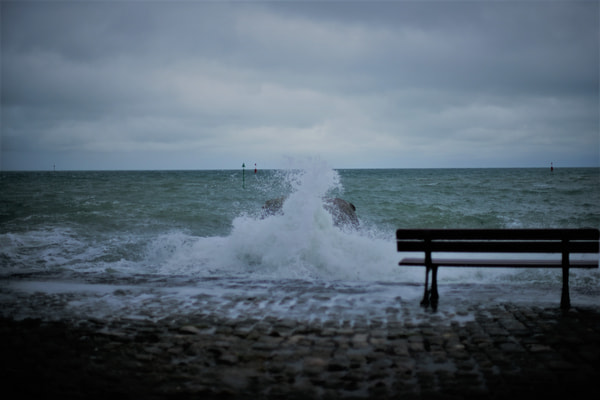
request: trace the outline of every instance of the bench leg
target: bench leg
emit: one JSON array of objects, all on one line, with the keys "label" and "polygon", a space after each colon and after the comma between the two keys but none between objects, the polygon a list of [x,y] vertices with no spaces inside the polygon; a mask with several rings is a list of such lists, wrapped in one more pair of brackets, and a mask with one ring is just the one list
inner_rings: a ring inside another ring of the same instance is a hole
[{"label": "bench leg", "polygon": [[562,270],[563,272],[563,276],[562,274],[563,282],[562,287],[561,302],[560,307],[564,310],[569,310],[571,306],[570,304],[569,283],[569,268],[565,267],[564,266]]},{"label": "bench leg", "polygon": [[429,272],[430,268],[426,267],[425,269],[426,273],[425,279],[424,294],[422,301],[420,303],[421,306],[428,307],[429,305],[429,295],[428,284]]},{"label": "bench leg", "polygon": [[[437,272],[438,268],[436,265],[431,267],[426,267],[426,275],[425,280],[424,295],[422,300],[420,303],[421,306],[427,307],[431,305],[432,309],[435,311],[437,308],[439,296],[437,288]],[[429,271],[431,271],[431,289],[429,289]]]},{"label": "bench leg", "polygon": [[431,305],[433,310],[436,310],[439,298],[439,296],[437,286],[437,276],[438,268],[439,267],[436,266],[432,267],[432,275],[431,290],[430,299]]}]

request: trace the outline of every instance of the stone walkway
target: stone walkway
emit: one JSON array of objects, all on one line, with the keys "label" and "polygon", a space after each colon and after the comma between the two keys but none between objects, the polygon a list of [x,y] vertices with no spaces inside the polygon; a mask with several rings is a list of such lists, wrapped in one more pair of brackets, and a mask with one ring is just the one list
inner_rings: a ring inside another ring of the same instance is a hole
[{"label": "stone walkway", "polygon": [[107,398],[111,396],[140,399],[245,398],[263,399],[412,398],[473,399],[482,398],[505,399],[529,396],[573,396],[597,392],[600,375],[600,308],[575,308],[565,314],[557,308],[545,308],[520,304],[462,305],[458,314],[426,312],[412,302],[401,305],[397,318],[353,320],[299,321],[295,319],[268,317],[262,319],[222,318],[215,316],[174,315],[157,322],[122,319],[106,320],[84,319],[54,321],[0,319],[0,377],[5,392],[23,395],[59,395],[63,398]]}]

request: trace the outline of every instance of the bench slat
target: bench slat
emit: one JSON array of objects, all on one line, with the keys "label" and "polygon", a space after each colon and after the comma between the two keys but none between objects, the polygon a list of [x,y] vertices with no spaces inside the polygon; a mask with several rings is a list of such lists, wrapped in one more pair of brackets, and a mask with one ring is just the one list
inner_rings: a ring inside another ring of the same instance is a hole
[{"label": "bench slat", "polygon": [[483,252],[506,253],[561,253],[564,251],[571,253],[598,253],[600,248],[599,241],[579,242],[571,242],[565,243],[557,241],[456,241],[434,240],[430,242],[405,240],[398,240],[397,245],[398,251],[420,251],[443,252],[460,252],[479,253]]},{"label": "bench slat", "polygon": [[564,239],[575,240],[600,240],[600,234],[599,229],[587,228],[581,229],[398,229],[396,233],[398,239],[434,238],[435,239],[469,239],[492,240],[560,240]]},{"label": "bench slat", "polygon": [[[431,263],[436,266],[447,267],[496,267],[500,268],[504,267],[509,268],[562,268],[562,264],[561,260],[539,260],[517,259],[513,260],[507,259],[438,259],[434,258]],[[588,260],[573,260],[569,262],[570,268],[584,268],[588,269],[599,268],[598,261]],[[402,266],[425,266],[425,258],[403,258],[398,264]]]}]

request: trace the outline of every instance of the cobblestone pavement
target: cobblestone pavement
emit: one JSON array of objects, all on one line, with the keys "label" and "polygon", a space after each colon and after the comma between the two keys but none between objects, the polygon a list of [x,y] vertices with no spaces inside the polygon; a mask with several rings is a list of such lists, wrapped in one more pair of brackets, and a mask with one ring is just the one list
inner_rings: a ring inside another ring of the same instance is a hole
[{"label": "cobblestone pavement", "polygon": [[225,318],[214,315],[173,315],[158,321],[125,319],[103,320],[82,318],[49,322],[36,319],[17,321],[7,318],[0,319],[0,378],[5,392],[23,395],[59,395],[64,398],[172,398],[176,399],[237,398],[273,399],[398,398],[492,398],[503,399],[530,396],[558,396],[596,393],[600,375],[600,309],[592,307],[575,308],[565,314],[561,309],[518,304],[466,304],[450,312],[428,313],[413,302],[399,305],[398,312],[379,318],[298,321],[294,318]]}]

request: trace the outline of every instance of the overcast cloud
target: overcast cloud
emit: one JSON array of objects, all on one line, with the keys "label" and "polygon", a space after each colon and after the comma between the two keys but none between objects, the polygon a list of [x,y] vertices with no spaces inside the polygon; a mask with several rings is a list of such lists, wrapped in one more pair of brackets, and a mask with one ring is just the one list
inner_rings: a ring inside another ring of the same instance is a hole
[{"label": "overcast cloud", "polygon": [[337,168],[489,167],[534,166],[600,166],[599,108],[599,3],[595,1],[507,2],[224,2],[1,2],[1,102],[1,169],[90,169],[237,169],[243,162],[265,168],[279,168],[287,157],[318,156]]}]

